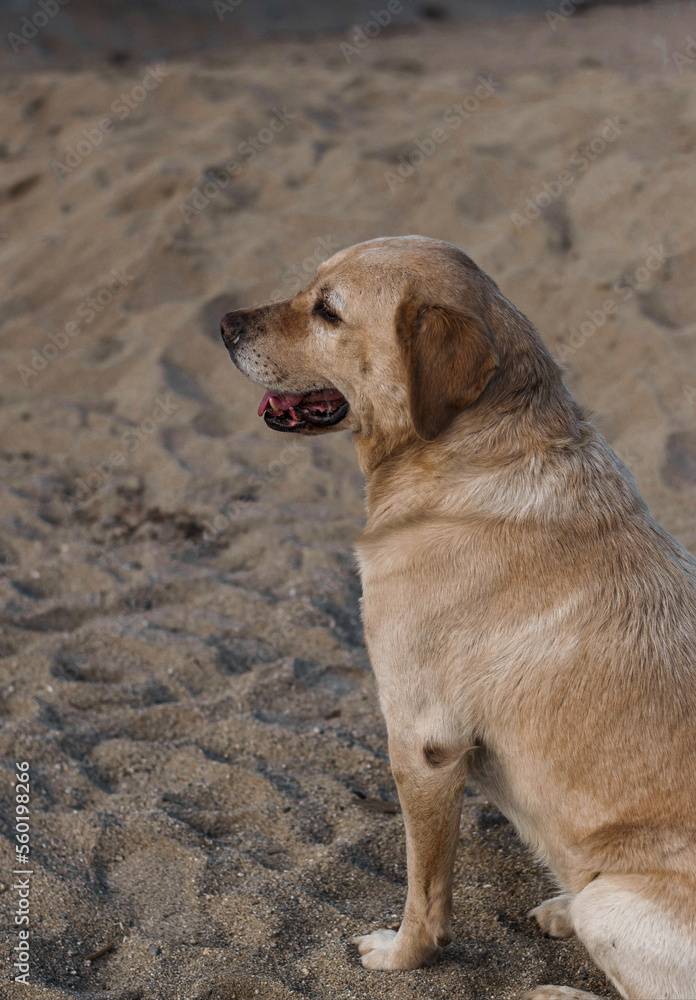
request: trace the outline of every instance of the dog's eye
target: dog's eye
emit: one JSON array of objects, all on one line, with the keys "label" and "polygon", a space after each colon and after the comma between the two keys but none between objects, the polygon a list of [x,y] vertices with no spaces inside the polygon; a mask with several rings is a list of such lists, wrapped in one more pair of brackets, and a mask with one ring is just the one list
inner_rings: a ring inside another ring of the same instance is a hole
[{"label": "dog's eye", "polygon": [[323,301],[319,301],[315,305],[313,310],[314,314],[320,316],[327,321],[331,323],[337,323],[341,321],[341,318],[330,309]]}]

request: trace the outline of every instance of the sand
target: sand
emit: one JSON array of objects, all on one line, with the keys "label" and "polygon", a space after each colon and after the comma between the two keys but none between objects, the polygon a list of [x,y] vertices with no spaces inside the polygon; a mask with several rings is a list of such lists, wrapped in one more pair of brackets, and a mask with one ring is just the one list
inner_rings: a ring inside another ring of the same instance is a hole
[{"label": "sand", "polygon": [[[538,982],[564,983],[614,996],[576,941],[546,941],[524,913],[554,889],[500,814],[473,787],[465,797],[455,887],[455,940],[433,969],[393,975],[363,971],[350,936],[399,919],[406,889],[404,837],[375,688],[362,642],[352,547],[363,522],[362,481],[347,432],[311,440],[273,434],[256,415],[260,392],[235,372],[218,339],[222,312],[293,292],[334,249],[377,235],[418,233],[450,240],[468,251],[531,318],[568,368],[568,382],[627,462],[661,522],[696,552],[695,145],[696,13],[684,4],[578,11],[553,30],[544,17],[492,25],[438,24],[378,36],[356,54],[343,52],[351,33],[312,41],[263,40],[143,65],[36,66],[4,75],[0,97],[3,298],[0,385],[2,632],[0,639],[2,858],[2,997],[221,1000],[259,998],[514,998]],[[30,985],[10,985],[16,902],[13,803],[14,762],[29,761],[31,778]]]}]

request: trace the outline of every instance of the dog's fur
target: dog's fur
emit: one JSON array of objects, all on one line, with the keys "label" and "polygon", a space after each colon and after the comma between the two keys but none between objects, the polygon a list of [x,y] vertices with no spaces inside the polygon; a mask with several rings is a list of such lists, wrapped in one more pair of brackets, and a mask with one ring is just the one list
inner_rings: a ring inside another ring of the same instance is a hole
[{"label": "dog's fur", "polygon": [[[409,889],[400,930],[380,930],[355,940],[368,969],[411,969],[431,961],[450,940],[451,887],[464,783],[469,774],[511,820],[532,851],[550,867],[564,893],[531,911],[543,929],[554,937],[575,934],[625,998],[694,998],[696,990],[696,560],[653,520],[632,476],[570,396],[558,366],[533,326],[465,254],[449,244],[418,237],[376,239],[340,252],[320,266],[316,280],[292,299],[223,317],[223,334],[237,368],[264,387],[295,393],[330,387],[340,390],[351,407],[339,427],[350,427],[367,483],[368,524],[358,545],[365,636],[389,733],[390,755],[406,825]],[[574,989],[544,986],[528,994],[532,998],[589,997]],[[320,297],[341,319],[330,323],[314,310]]]}]

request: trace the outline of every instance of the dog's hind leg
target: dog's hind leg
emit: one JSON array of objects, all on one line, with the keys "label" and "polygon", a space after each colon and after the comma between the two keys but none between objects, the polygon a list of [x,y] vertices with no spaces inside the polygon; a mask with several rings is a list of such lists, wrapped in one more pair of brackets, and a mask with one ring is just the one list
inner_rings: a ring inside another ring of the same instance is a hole
[{"label": "dog's hind leg", "polygon": [[[693,1000],[696,996],[696,886],[678,874],[628,874],[608,873],[599,875],[574,897],[568,909],[569,921],[591,956],[626,1000]],[[532,991],[527,996],[535,998],[570,995],[557,989],[557,994]]]},{"label": "dog's hind leg", "polygon": [[601,1000],[601,998],[596,994],[568,987],[561,987],[549,985],[542,985],[533,990],[528,992],[523,995],[523,1000]]},{"label": "dog's hind leg", "polygon": [[571,936],[575,933],[569,913],[570,906],[574,898],[573,894],[563,894],[558,896],[547,899],[530,911],[526,916],[536,919],[542,931],[550,937],[559,938],[566,938]]}]

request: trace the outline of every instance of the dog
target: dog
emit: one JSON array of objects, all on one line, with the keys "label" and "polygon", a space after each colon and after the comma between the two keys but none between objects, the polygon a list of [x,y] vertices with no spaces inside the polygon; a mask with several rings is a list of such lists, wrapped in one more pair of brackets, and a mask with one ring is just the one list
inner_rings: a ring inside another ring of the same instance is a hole
[{"label": "dog", "polygon": [[[363,591],[363,627],[388,732],[390,758],[404,817],[407,842],[408,894],[399,931],[383,929],[354,938],[368,970],[408,970],[432,962],[451,938],[452,880],[465,780],[470,776],[512,822],[523,840],[553,874],[562,892],[530,911],[545,933],[557,938],[575,934],[624,999],[696,998],[696,559],[653,520],[631,474],[565,388],[561,370],[533,325],[463,251],[442,241],[413,236],[372,240],[338,252],[319,267],[316,279],[291,299],[226,314],[221,321],[222,338],[237,369],[265,390],[259,410],[270,429],[312,435],[350,428],[366,483],[367,525],[357,547]],[[526,994],[528,1000],[593,997],[584,991],[547,984]]]}]

